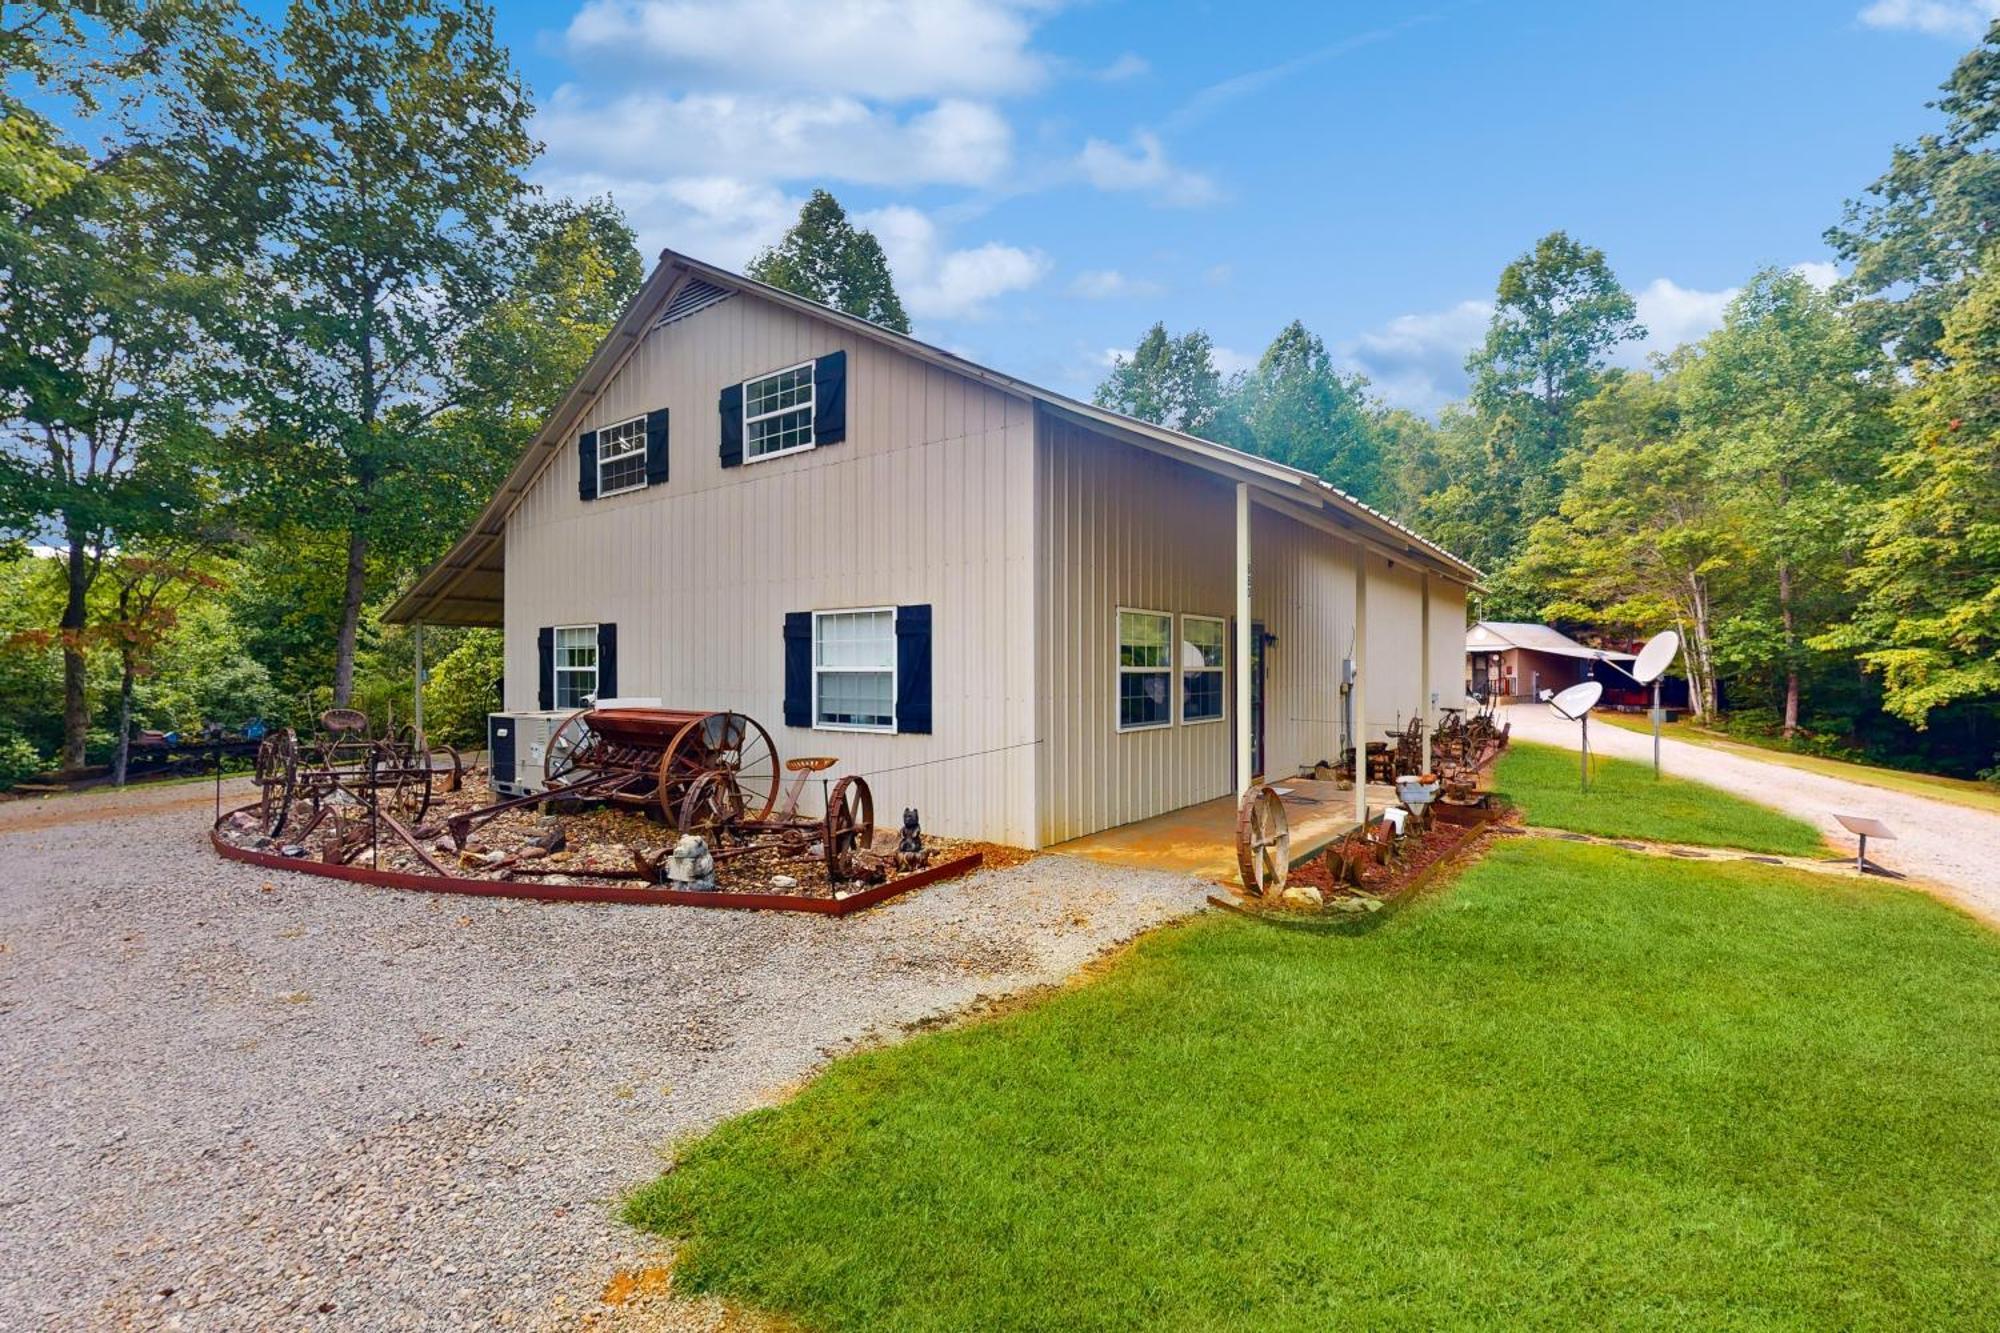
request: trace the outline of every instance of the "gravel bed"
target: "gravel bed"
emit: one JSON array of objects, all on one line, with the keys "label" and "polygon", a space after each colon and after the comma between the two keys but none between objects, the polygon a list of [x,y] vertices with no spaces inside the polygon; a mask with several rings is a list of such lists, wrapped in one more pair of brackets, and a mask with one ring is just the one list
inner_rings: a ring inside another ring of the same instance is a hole
[{"label": "gravel bed", "polygon": [[851,918],[446,898],[283,874],[219,860],[206,846],[207,801],[185,790],[0,811],[0,1252],[0,1327],[434,1328],[561,1323],[648,1243],[614,1220],[616,1198],[657,1171],[670,1143],[783,1093],[838,1051],[1013,991],[1058,980],[1123,939],[1201,906],[1206,887],[1192,879],[1053,857],[928,888]]}]

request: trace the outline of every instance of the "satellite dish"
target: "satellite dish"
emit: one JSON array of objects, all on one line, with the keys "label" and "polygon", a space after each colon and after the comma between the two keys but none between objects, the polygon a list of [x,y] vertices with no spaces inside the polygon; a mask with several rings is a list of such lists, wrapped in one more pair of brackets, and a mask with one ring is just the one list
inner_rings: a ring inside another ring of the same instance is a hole
[{"label": "satellite dish", "polygon": [[1649,684],[1657,680],[1672,662],[1680,648],[1680,637],[1676,631],[1670,629],[1658,633],[1642,647],[1631,674],[1639,684]]},{"label": "satellite dish", "polygon": [[1588,680],[1561,691],[1549,700],[1549,707],[1568,720],[1580,720],[1597,704],[1603,693],[1603,684],[1595,680]]}]

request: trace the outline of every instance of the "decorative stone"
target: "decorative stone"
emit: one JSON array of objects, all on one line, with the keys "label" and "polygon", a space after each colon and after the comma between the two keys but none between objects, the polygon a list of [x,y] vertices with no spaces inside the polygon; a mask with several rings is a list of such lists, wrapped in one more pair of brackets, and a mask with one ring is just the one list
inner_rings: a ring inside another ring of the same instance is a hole
[{"label": "decorative stone", "polygon": [[535,832],[528,840],[530,846],[541,848],[546,853],[554,853],[566,850],[566,835],[561,821],[556,816],[548,816],[539,821]]},{"label": "decorative stone", "polygon": [[792,876],[780,874],[772,876],[771,883],[772,887],[779,889],[790,889],[798,887],[798,880]]},{"label": "decorative stone", "polygon": [[1286,907],[1317,910],[1324,906],[1324,898],[1319,888],[1309,885],[1293,885],[1285,890],[1280,898],[1280,903]]},{"label": "decorative stone", "polygon": [[714,859],[706,842],[697,835],[690,834],[681,836],[669,856],[667,867],[667,882],[678,888],[699,891],[713,891],[717,887],[714,877]]}]

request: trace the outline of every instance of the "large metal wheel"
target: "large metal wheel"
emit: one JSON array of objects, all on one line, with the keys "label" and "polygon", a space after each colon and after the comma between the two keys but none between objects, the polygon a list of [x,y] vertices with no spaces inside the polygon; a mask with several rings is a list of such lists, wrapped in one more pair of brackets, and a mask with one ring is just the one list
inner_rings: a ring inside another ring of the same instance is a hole
[{"label": "large metal wheel", "polygon": [[1247,893],[1260,898],[1275,899],[1283,893],[1289,870],[1289,823],[1281,798],[1270,785],[1259,785],[1246,793],[1240,805],[1237,823],[1237,853],[1242,886]]},{"label": "large metal wheel", "polygon": [[544,780],[549,785],[558,785],[568,781],[577,772],[594,767],[593,758],[600,744],[598,736],[589,726],[587,720],[590,709],[577,710],[564,719],[550,739],[544,759]]},{"label": "large metal wheel", "polygon": [[836,782],[828,796],[826,811],[822,821],[822,841],[829,879],[837,883],[857,876],[853,873],[853,853],[872,849],[875,833],[874,809],[871,789],[862,777],[850,775]]},{"label": "large metal wheel", "polygon": [[378,808],[387,812],[406,827],[414,826],[422,820],[429,807],[432,796],[432,777],[427,755],[422,756],[398,746],[383,744],[371,753],[367,777],[370,794]]},{"label": "large metal wheel", "polygon": [[701,836],[712,848],[720,845],[720,839],[737,826],[744,817],[740,790],[730,775],[722,770],[710,770],[697,778],[689,787],[676,816],[678,832]]},{"label": "large metal wheel", "polygon": [[260,791],[258,814],[262,831],[266,836],[275,837],[282,831],[287,821],[297,781],[298,757],[296,737],[290,729],[280,729],[266,736],[258,748],[255,764],[255,779]]},{"label": "large metal wheel", "polygon": [[664,818],[676,820],[695,783],[707,773],[723,773],[737,789],[737,803],[744,819],[754,822],[767,818],[776,803],[781,773],[776,750],[767,731],[753,719],[741,713],[727,711],[704,714],[681,726],[662,754],[658,768],[657,799]]}]

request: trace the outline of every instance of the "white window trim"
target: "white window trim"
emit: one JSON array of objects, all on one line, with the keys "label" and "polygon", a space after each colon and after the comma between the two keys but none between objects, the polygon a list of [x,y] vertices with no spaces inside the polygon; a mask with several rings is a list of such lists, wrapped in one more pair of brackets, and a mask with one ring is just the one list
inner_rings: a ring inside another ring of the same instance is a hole
[{"label": "white window trim", "polygon": [[847,723],[825,723],[821,721],[819,708],[820,678],[823,670],[839,671],[843,668],[821,668],[819,661],[819,626],[822,616],[889,613],[893,640],[897,607],[890,606],[839,607],[813,611],[811,647],[812,656],[811,729],[817,731],[881,734],[897,734],[897,724],[895,720],[896,703],[899,697],[898,652],[892,648],[889,665],[891,722],[886,727]]},{"label": "white window trim", "polygon": [[[817,447],[816,428],[817,405],[815,372],[817,357],[804,362],[764,372],[747,378],[739,384],[746,412],[742,424],[743,464],[748,465],[807,452]],[[812,437],[807,443],[753,455],[750,451],[751,427],[754,422],[796,411],[803,405],[808,409],[808,432]],[[807,370],[808,397],[805,403],[753,415],[748,412],[749,399],[748,388],[754,382],[797,371]]]},{"label": "white window trim", "polygon": [[[1223,630],[1223,662],[1219,668],[1202,668],[1202,671],[1216,670],[1222,675],[1222,711],[1213,717],[1201,717],[1190,719],[1185,716],[1186,691],[1185,686],[1186,666],[1176,656],[1175,671],[1180,680],[1180,688],[1175,691],[1177,716],[1182,726],[1198,726],[1224,722],[1228,718],[1230,694],[1228,618],[1197,613],[1182,613],[1181,620],[1185,622],[1191,620],[1218,624]],[[1185,643],[1184,632],[1175,642]]]},{"label": "white window trim", "polygon": [[[1177,685],[1175,615],[1169,611],[1120,605],[1114,609],[1112,632],[1112,658],[1115,668],[1112,714],[1116,733],[1123,734],[1168,729],[1174,725],[1178,710],[1171,702],[1171,696]],[[1158,722],[1129,725],[1123,724],[1121,704],[1123,679],[1127,674],[1144,675],[1159,674],[1162,668],[1148,667],[1128,667],[1122,663],[1122,617],[1126,613],[1164,618],[1167,622],[1167,664],[1164,670],[1167,675],[1170,704],[1165,719]]]},{"label": "white window trim", "polygon": [[561,660],[562,648],[562,635],[564,631],[589,630],[592,638],[591,688],[578,697],[595,699],[601,679],[601,652],[600,623],[557,625],[552,629],[552,646],[555,659],[552,668],[552,704],[558,709],[592,706],[584,703],[562,704],[562,681],[564,674],[581,675],[584,668],[564,667]]},{"label": "white window trim", "polygon": [[610,461],[620,461],[635,456],[644,459],[647,449],[646,434],[643,423],[647,414],[641,413],[636,416],[612,422],[597,428],[596,435],[597,498],[602,499],[643,489],[649,484],[643,466],[638,480],[631,484],[606,491],[603,484],[605,459],[602,448],[604,433],[641,422],[637,449],[626,449]]}]

